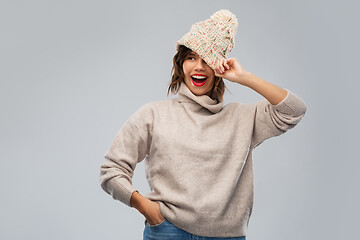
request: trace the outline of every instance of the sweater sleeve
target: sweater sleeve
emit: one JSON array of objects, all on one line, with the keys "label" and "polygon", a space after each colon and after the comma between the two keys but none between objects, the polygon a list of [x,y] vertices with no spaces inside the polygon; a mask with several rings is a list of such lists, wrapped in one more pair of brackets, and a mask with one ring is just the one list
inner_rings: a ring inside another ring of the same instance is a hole
[{"label": "sweater sleeve", "polygon": [[136,164],[142,161],[146,156],[148,154],[151,140],[151,113],[150,115],[146,104],[136,112],[123,124],[113,140],[111,145],[107,152],[104,154],[105,160],[100,169],[100,180],[102,189],[109,194],[116,200],[119,200],[131,208],[130,201],[133,192],[137,191],[132,184],[132,179]]},{"label": "sweater sleeve", "polygon": [[306,110],[306,106],[303,100],[287,89],[285,89],[287,93],[286,97],[279,103],[275,105],[271,104],[267,99],[265,99],[256,103],[255,117],[254,122],[254,126],[252,138],[252,145],[254,149],[259,145],[265,140],[272,137],[281,135],[290,129],[296,126],[298,122],[302,119],[305,114]]}]

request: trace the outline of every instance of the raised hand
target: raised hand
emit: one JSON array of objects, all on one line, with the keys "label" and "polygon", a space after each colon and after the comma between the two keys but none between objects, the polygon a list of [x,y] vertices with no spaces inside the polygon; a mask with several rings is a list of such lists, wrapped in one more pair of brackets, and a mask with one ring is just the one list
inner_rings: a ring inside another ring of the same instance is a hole
[{"label": "raised hand", "polygon": [[216,76],[224,78],[230,81],[235,82],[242,84],[242,80],[247,73],[248,73],[244,68],[238,61],[236,58],[229,58],[227,59],[221,59],[216,62],[215,75]]}]

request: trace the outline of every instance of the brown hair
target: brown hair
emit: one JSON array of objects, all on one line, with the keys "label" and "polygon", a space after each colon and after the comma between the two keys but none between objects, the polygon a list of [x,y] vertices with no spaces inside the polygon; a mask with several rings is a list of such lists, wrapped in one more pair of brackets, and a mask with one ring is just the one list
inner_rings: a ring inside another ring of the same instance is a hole
[{"label": "brown hair", "polygon": [[[192,50],[181,44],[178,50],[178,51],[173,58],[173,66],[171,71],[172,77],[168,90],[167,95],[169,95],[170,90],[175,95],[178,91],[180,87],[181,82],[184,82],[183,63],[186,58],[186,57]],[[225,90],[226,87],[222,78],[220,77],[215,76],[213,88],[211,90],[210,95],[212,99],[217,99],[219,96],[221,100],[223,100],[223,97]]]}]

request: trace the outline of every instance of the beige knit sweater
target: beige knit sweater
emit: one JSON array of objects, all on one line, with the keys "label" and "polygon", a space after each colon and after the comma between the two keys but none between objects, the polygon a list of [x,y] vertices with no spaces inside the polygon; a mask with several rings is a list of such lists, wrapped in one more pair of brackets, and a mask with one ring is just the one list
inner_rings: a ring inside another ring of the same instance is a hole
[{"label": "beige knit sweater", "polygon": [[196,235],[212,237],[227,237],[246,236],[249,219],[251,215],[253,204],[253,173],[252,152],[254,148],[267,139],[281,134],[294,127],[302,118],[307,110],[303,100],[287,89],[288,93],[284,100],[277,105],[273,105],[265,99],[251,104],[229,103],[224,106],[224,102],[212,99],[206,95],[195,96],[183,82],[178,93],[177,98],[155,101],[145,104],[132,115],[122,126],[116,135],[109,149],[105,154],[105,161],[101,167],[100,179],[102,188],[114,198],[129,206],[132,193],[136,190],[132,184],[132,177],[137,163],[145,160],[146,177],[152,191],[144,196],[151,200],[159,202],[161,212],[166,219],[179,228]]}]

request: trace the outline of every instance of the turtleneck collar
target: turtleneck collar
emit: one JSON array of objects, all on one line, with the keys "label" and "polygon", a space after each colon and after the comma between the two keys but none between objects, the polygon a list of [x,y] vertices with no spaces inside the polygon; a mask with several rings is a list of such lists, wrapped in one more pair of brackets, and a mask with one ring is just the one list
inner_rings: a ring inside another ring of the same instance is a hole
[{"label": "turtleneck collar", "polygon": [[204,94],[205,95],[198,96],[192,93],[191,91],[184,82],[181,82],[181,84],[178,93],[178,101],[181,102],[188,102],[192,103],[191,105],[191,109],[195,111],[197,111],[201,109],[201,108],[205,108],[209,110],[210,112],[214,113],[218,113],[223,108],[224,104],[225,103],[219,99],[215,100]]}]

